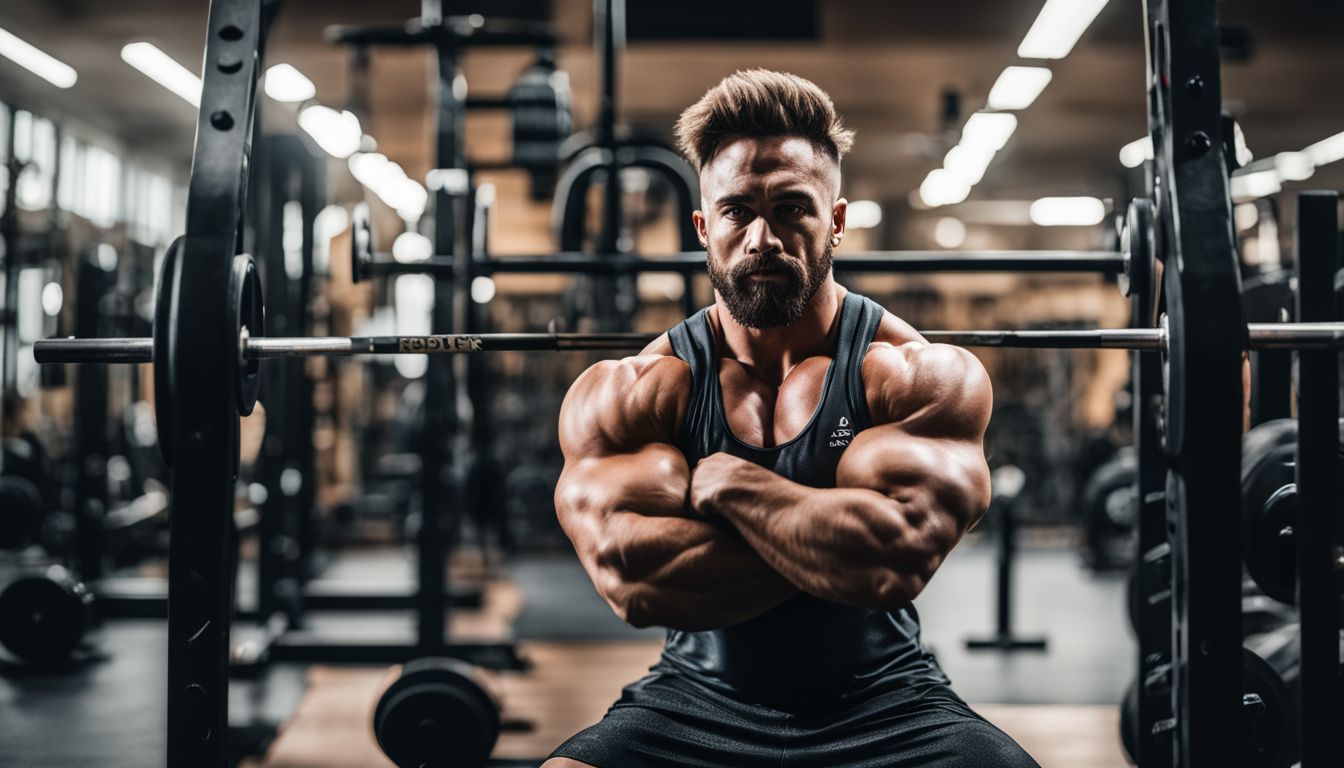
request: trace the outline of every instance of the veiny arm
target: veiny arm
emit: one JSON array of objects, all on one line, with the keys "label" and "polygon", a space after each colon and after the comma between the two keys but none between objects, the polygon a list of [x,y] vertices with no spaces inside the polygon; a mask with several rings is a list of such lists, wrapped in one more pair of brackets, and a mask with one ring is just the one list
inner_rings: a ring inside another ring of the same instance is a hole
[{"label": "veiny arm", "polygon": [[764,560],[799,589],[828,600],[882,610],[900,609],[916,597],[953,547],[986,510],[989,500],[989,476],[981,445],[991,406],[990,384],[982,366],[971,354],[957,347],[913,343],[901,345],[874,344],[865,359],[863,373],[875,426],[859,433],[839,461],[836,488],[818,489],[797,484],[758,466],[724,454],[707,457],[694,469],[692,504],[699,513],[728,520]]},{"label": "veiny arm", "polygon": [[635,626],[659,625],[686,630],[714,629],[741,622],[765,611],[796,593],[796,589],[766,564],[732,528],[695,517],[686,506],[690,474],[684,457],[672,444],[683,415],[689,387],[689,368],[679,359],[662,355],[646,355],[619,361],[602,361],[575,380],[562,407],[559,433],[566,464],[554,496],[559,519],[599,593],[622,619]]}]

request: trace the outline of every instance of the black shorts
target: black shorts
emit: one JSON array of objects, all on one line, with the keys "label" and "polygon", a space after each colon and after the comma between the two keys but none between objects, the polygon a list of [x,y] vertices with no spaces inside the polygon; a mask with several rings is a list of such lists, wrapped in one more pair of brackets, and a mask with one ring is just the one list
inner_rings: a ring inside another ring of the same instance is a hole
[{"label": "black shorts", "polygon": [[919,766],[923,768],[1039,768],[1038,764],[1007,735],[975,713],[945,685],[922,686],[918,691],[904,690],[854,697],[822,713],[792,713],[740,701],[712,689],[667,666],[659,665],[646,677],[626,687],[601,721],[577,734],[556,749],[550,757],[564,757],[602,768],[656,768],[666,766],[693,766],[724,768],[889,768],[893,766]]}]

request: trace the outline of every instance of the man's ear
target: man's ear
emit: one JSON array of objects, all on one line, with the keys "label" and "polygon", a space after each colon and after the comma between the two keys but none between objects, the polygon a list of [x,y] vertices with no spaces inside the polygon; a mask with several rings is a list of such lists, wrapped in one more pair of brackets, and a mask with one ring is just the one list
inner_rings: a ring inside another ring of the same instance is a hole
[{"label": "man's ear", "polygon": [[846,227],[846,220],[848,203],[846,199],[842,197],[837,200],[833,209],[833,218],[831,235],[831,243],[832,247],[838,247],[844,235]]},{"label": "man's ear", "polygon": [[692,214],[693,225],[696,231],[699,241],[702,246],[707,248],[707,222],[703,212],[697,209]]}]

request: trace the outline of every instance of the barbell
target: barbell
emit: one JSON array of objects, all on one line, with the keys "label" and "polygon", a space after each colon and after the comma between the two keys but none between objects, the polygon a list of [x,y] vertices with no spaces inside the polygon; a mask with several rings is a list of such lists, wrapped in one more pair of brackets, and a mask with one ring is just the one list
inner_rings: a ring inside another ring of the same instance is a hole
[{"label": "barbell", "polygon": [[[326,337],[252,337],[245,325],[238,334],[238,358],[245,363],[274,358],[406,354],[453,354],[513,351],[641,350],[660,334],[632,333],[509,333]],[[931,342],[973,347],[1069,349],[1118,349],[1165,352],[1168,338],[1166,327],[1146,328],[1061,330],[1015,330],[921,331],[922,335]],[[70,337],[39,340],[33,345],[34,359],[40,364],[83,363],[154,363],[154,338],[120,338],[86,339]],[[1257,350],[1344,349],[1344,322],[1312,323],[1258,323],[1246,325],[1247,349]],[[254,366],[243,366],[254,375]]]}]

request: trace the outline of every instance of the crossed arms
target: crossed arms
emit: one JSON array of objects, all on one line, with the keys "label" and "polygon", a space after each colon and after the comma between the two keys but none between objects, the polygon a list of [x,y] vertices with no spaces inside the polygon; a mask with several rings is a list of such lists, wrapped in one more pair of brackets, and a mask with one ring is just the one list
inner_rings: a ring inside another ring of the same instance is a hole
[{"label": "crossed arms", "polygon": [[909,603],[988,505],[989,483],[981,446],[990,406],[989,381],[978,361],[963,350],[936,344],[872,345],[862,370],[875,426],[860,433],[841,457],[835,489],[802,486],[750,462],[720,452],[690,468],[673,442],[684,415],[690,387],[690,370],[683,361],[656,350],[651,354],[594,365],[574,382],[560,414],[560,441],[566,464],[555,493],[557,515],[597,590],[622,619],[636,626],[658,625],[693,631],[719,628],[750,619],[802,591],[827,600],[874,609],[893,610]]}]

